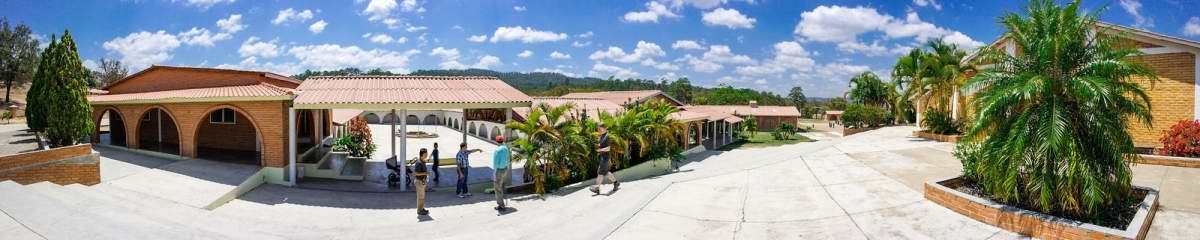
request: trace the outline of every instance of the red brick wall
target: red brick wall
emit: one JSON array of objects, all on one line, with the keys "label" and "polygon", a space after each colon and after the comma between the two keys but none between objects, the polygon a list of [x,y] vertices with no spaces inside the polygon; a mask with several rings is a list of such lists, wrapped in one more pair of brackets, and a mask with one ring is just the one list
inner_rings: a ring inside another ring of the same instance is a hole
[{"label": "red brick wall", "polygon": [[[160,111],[152,109],[130,122],[137,125],[139,130],[138,135],[139,140],[159,142],[159,114],[163,115],[161,121],[162,142],[179,144],[179,132],[176,124],[171,116]],[[142,121],[145,114],[151,118],[147,121]]]},{"label": "red brick wall", "polygon": [[196,143],[198,147],[251,151],[255,150],[255,143],[256,131],[253,125],[247,117],[239,113],[235,116],[235,124],[217,124],[211,123],[208,119],[210,113],[205,115],[199,126]]},{"label": "red brick wall", "polygon": [[[88,185],[93,185],[100,182],[99,162],[89,164],[54,164],[34,169],[13,172],[0,175],[0,181],[11,180],[23,184],[29,184],[44,181],[50,181],[62,185],[77,183]],[[90,155],[92,151],[90,143],[73,146],[0,157],[0,171],[8,170],[56,161],[76,157]]]},{"label": "red brick wall", "polygon": [[115,94],[197,88],[246,85],[258,84],[264,82],[294,89],[298,84],[281,81],[263,77],[258,73],[250,72],[228,71],[205,69],[193,69],[159,68],[125,80],[118,84],[108,88],[109,94]]}]

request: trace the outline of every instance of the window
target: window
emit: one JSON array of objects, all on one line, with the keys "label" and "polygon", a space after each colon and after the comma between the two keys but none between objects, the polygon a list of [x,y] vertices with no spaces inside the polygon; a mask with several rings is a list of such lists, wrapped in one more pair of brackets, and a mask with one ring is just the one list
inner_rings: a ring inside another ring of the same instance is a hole
[{"label": "window", "polygon": [[[142,121],[150,121],[151,117],[150,116],[150,112],[148,112],[144,115],[143,116]],[[157,109],[154,110],[157,111]]]},{"label": "window", "polygon": [[219,124],[236,124],[235,120],[236,112],[231,109],[225,108],[212,112],[209,117],[210,123]]}]

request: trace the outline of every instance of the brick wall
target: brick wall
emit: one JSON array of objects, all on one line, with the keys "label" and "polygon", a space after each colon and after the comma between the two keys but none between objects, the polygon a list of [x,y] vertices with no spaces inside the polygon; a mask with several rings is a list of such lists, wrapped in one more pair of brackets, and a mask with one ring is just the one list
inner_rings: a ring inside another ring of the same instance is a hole
[{"label": "brick wall", "polygon": [[934,141],[955,143],[959,142],[964,137],[961,135],[947,135],[935,134],[924,131],[913,131],[913,136],[916,137],[934,140]]},{"label": "brick wall", "polygon": [[236,114],[235,120],[235,124],[218,124],[211,123],[208,119],[209,113],[204,116],[200,124],[196,142],[198,147],[225,149],[236,150],[251,151],[255,150],[256,129],[247,117],[241,114]]},{"label": "brick wall", "polygon": [[252,72],[230,71],[201,69],[157,68],[151,71],[142,73],[133,79],[128,79],[108,88],[109,94],[160,91],[167,90],[201,88],[211,87],[250,85],[263,82],[294,89],[298,84],[263,77],[258,73]]},{"label": "brick wall", "polygon": [[1144,56],[1142,60],[1153,68],[1155,73],[1161,81],[1156,83],[1151,87],[1149,80],[1144,78],[1135,78],[1136,81],[1146,87],[1152,106],[1151,112],[1153,119],[1151,129],[1140,124],[1134,123],[1128,130],[1136,146],[1151,147],[1161,147],[1162,145],[1158,140],[1162,137],[1162,133],[1180,120],[1189,120],[1194,119],[1195,89],[1195,56],[1190,53],[1171,53]]},{"label": "brick wall", "polygon": [[[52,164],[33,169],[19,170],[0,174],[0,181],[11,180],[23,184],[29,184],[44,181],[50,181],[62,185],[77,183],[88,185],[93,185],[100,182],[99,161],[90,163],[70,164]],[[91,144],[78,145],[0,157],[0,172],[49,163],[71,158],[83,157],[92,154]]]},{"label": "brick wall", "polygon": [[[129,122],[138,126],[138,140],[158,142],[160,125],[159,116],[161,114],[161,125],[162,141],[160,142],[179,144],[179,131],[173,118],[162,112],[151,108],[151,110]],[[145,116],[149,116],[149,120],[143,120]]]}]

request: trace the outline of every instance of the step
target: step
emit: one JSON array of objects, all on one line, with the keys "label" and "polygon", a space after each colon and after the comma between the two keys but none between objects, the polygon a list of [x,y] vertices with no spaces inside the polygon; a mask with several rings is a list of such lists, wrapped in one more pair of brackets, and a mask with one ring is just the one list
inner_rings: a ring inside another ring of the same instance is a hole
[{"label": "step", "polygon": [[85,211],[89,205],[93,204],[95,200],[79,194],[72,190],[51,182],[40,182],[24,186],[30,190],[34,191],[57,200],[63,203],[61,206],[75,211]]},{"label": "step", "polygon": [[341,171],[340,170],[340,175],[345,176],[358,176],[360,177],[364,175],[365,163],[365,159],[353,159],[351,160],[347,160],[344,164]]},{"label": "step", "polygon": [[[91,187],[75,184],[63,187],[77,193],[99,201],[85,212],[87,218],[93,219],[95,223],[83,222],[73,222],[65,223],[77,225],[74,229],[81,228],[106,236],[102,238],[123,239],[164,238],[170,239],[195,237],[190,233],[198,230],[188,225],[195,221],[199,215],[195,212],[188,212],[189,207],[171,203],[155,201],[150,197],[140,198],[127,196],[122,198],[116,195],[127,195],[136,194],[131,191],[123,192],[117,187],[101,183]],[[119,194],[108,194],[104,192],[115,192]]]},{"label": "step", "polygon": [[54,227],[54,223],[71,215],[73,212],[67,209],[55,206],[62,205],[62,203],[51,198],[31,190],[20,184],[10,181],[4,181],[0,183],[0,192],[5,193],[0,195],[0,211],[2,211],[29,229],[48,239],[64,239],[71,238],[66,233]]}]

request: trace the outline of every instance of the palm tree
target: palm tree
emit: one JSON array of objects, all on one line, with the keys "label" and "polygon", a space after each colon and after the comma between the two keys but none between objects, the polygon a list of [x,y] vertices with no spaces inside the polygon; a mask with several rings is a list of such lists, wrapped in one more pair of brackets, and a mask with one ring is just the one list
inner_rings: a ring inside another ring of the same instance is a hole
[{"label": "palm tree", "polygon": [[1139,57],[1143,54],[1132,46],[1120,44],[1128,33],[1100,34],[1094,32],[1115,33],[1111,27],[1097,28],[1098,16],[1107,6],[1087,15],[1079,14],[1080,0],[1075,0],[1065,6],[1054,5],[1053,1],[1034,0],[1022,8],[1025,17],[1008,11],[998,19],[1007,31],[1003,36],[1011,40],[1024,55],[1011,56],[1001,49],[988,47],[981,49],[979,61],[994,64],[971,79],[962,90],[975,96],[970,102],[976,120],[970,127],[965,139],[982,145],[973,155],[980,159],[974,166],[977,180],[990,195],[1003,202],[1027,201],[1047,212],[1060,211],[1095,216],[1101,209],[1130,194],[1130,170],[1124,161],[1128,158],[1137,158],[1131,138],[1125,130],[1134,119],[1149,127],[1151,120],[1149,99],[1142,86],[1132,81],[1131,77],[1139,76],[1158,81],[1150,68],[1129,56]]},{"label": "palm tree", "polygon": [[859,104],[881,106],[889,106],[889,92],[893,91],[872,72],[868,71],[855,76],[850,79],[850,85],[851,89],[845,93],[846,98]]},{"label": "palm tree", "polygon": [[[946,44],[943,39],[928,40],[922,47],[911,50],[908,54],[899,58],[893,69],[892,75],[896,85],[902,89],[901,99],[917,100],[919,105],[928,106],[925,110],[950,115],[952,104],[960,98],[957,89],[965,83],[968,73],[977,70],[974,64],[961,61],[969,54],[965,50],[959,49],[957,44]],[[930,51],[923,49],[928,47]]]}]

